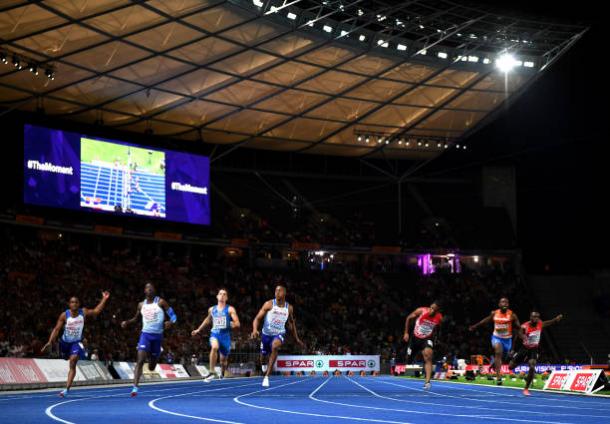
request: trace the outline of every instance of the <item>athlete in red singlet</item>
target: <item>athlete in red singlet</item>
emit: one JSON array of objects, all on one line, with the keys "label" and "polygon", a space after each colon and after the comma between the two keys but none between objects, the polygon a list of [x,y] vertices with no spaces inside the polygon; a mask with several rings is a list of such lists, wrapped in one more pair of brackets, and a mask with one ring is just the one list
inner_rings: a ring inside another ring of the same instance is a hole
[{"label": "athlete in red singlet", "polygon": [[504,297],[499,300],[499,309],[492,311],[490,315],[483,319],[479,322],[469,327],[469,331],[473,331],[479,326],[490,322],[494,322],[494,329],[491,340],[492,347],[494,351],[494,364],[496,371],[496,377],[497,385],[502,385],[501,374],[501,367],[503,358],[508,356],[512,350],[513,340],[513,324],[519,331],[514,335],[523,338],[523,330],[521,329],[519,320],[517,316],[512,310],[508,309],[509,305],[509,300]]},{"label": "athlete in red singlet", "polygon": [[[403,338],[404,342],[409,342],[408,353],[408,358],[421,352],[424,360],[424,365],[426,377],[424,387],[426,390],[430,388],[430,382],[432,374],[433,344],[432,338],[442,321],[439,302],[435,301],[428,307],[420,307],[407,316],[405,324],[405,330]],[[413,337],[410,339],[409,332],[411,321],[416,319],[413,331]]]},{"label": "athlete in red singlet", "polygon": [[523,391],[524,396],[529,396],[529,389],[535,373],[535,368],[538,357],[538,349],[541,337],[542,329],[560,321],[564,315],[559,315],[551,320],[545,321],[541,321],[539,312],[533,311],[530,315],[530,320],[521,326],[524,332],[523,346],[519,351],[513,355],[508,367],[512,370],[520,363],[528,360],[529,366],[529,371],[526,380],[526,385]]}]

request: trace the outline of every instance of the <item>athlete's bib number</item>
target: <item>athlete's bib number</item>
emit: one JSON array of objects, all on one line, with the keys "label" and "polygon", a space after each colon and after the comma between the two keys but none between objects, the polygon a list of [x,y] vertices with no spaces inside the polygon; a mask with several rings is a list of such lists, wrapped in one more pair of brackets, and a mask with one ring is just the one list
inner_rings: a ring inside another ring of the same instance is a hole
[{"label": "athlete's bib number", "polygon": [[223,317],[214,317],[213,320],[213,328],[216,329],[226,329],[227,327],[227,321],[226,316],[221,316]]}]

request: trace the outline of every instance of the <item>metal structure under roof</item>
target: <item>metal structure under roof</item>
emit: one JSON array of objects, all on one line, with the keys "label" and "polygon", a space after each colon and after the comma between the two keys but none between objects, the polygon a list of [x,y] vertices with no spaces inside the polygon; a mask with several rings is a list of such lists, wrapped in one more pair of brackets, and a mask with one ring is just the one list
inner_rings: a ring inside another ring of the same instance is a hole
[{"label": "metal structure under roof", "polygon": [[[6,0],[0,2],[0,93],[1,114],[16,110],[43,110],[48,115],[125,130],[226,146],[214,160],[240,147],[358,157],[384,157],[429,160],[460,143],[535,80],[584,34],[586,27],[502,15],[485,8],[467,6],[445,0],[388,2],[353,0],[302,1],[298,0],[58,0],[40,1]],[[509,52],[514,58],[514,69],[506,74],[494,66],[499,56]]]}]

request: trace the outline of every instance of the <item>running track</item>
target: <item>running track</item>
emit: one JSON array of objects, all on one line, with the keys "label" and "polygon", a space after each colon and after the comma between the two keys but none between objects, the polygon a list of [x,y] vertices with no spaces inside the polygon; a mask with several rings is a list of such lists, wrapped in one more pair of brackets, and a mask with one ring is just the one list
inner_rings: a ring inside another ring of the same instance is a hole
[{"label": "running track", "polygon": [[129,398],[130,387],[116,387],[72,390],[70,397],[62,400],[53,392],[24,393],[0,395],[0,423],[106,423],[233,423],[413,423],[573,423],[584,424],[610,423],[610,399],[536,392],[529,398],[524,398],[518,390],[503,388],[434,382],[431,392],[422,391],[422,381],[400,379],[391,377],[315,377],[295,378],[274,377],[268,390],[260,386],[261,378],[230,379],[206,384],[200,381],[181,383],[143,385],[137,398]]}]

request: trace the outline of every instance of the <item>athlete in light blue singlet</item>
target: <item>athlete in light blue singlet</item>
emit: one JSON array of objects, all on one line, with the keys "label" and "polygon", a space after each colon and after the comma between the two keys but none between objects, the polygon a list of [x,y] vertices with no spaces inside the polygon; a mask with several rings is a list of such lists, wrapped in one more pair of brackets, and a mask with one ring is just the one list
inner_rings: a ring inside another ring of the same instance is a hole
[{"label": "athlete in light blue singlet", "polygon": [[219,378],[223,378],[228,364],[228,359],[231,348],[231,330],[241,327],[235,308],[227,304],[228,297],[228,293],[226,289],[219,289],[217,296],[218,304],[208,309],[208,314],[201,324],[197,329],[192,331],[192,337],[198,334],[207,326],[211,324],[212,328],[209,340],[210,346],[209,368],[209,373],[203,381],[210,382],[215,378],[215,371],[217,355],[220,354],[221,373]]},{"label": "athlete in light blue singlet", "polygon": [[66,389],[62,390],[59,395],[66,398],[71,387],[76,374],[76,365],[79,359],[86,359],[84,348],[82,342],[82,336],[85,322],[85,318],[98,316],[102,311],[110,295],[109,292],[104,291],[100,302],[94,309],[80,308],[80,300],[76,297],[72,297],[69,301],[69,309],[61,313],[53,330],[52,331],[48,341],[41,350],[43,352],[54,343],[63,327],[64,331],[60,339],[59,346],[61,355],[64,359],[69,360],[69,370],[67,378]]},{"label": "athlete in light blue singlet", "polygon": [[[152,283],[145,284],[145,300],[139,303],[134,318],[121,322],[121,327],[125,328],[129,325],[137,321],[140,314],[142,319],[142,331],[138,342],[137,349],[138,353],[136,366],[134,372],[134,384],[131,393],[132,398],[137,395],[144,362],[148,359],[148,366],[150,371],[155,370],[161,351],[161,345],[163,338],[163,331],[168,328],[177,321],[177,317],[174,311],[165,300],[155,295],[155,289]],[[170,318],[169,321],[165,321],[165,313]]]},{"label": "athlete in light blue singlet", "polygon": [[287,323],[290,327],[296,342],[302,347],[305,347],[298,335],[295,322],[293,308],[286,300],[286,289],[283,285],[278,285],[275,290],[275,298],[266,302],[258,313],[253,322],[253,330],[251,336],[253,339],[259,336],[258,328],[261,322],[264,318],[261,341],[261,365],[263,370],[264,376],[262,383],[263,387],[269,387],[269,378],[277,357],[280,348],[285,340]]}]

